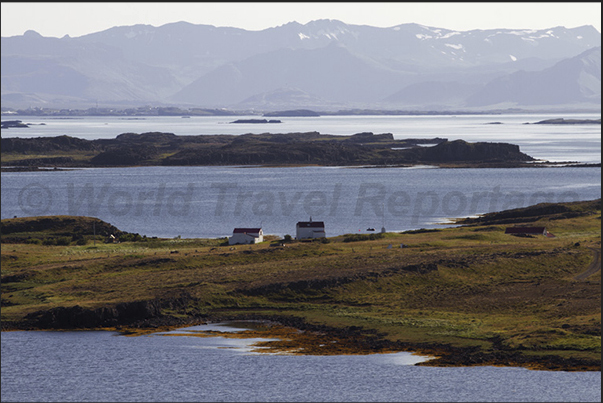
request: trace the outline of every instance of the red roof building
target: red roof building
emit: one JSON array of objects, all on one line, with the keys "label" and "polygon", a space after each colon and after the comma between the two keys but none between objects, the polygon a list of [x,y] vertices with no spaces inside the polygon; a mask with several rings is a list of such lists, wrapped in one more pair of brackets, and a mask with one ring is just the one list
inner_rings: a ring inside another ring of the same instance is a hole
[{"label": "red roof building", "polygon": [[229,239],[229,245],[240,244],[253,244],[263,242],[263,232],[262,228],[235,228],[233,231],[233,235]]}]

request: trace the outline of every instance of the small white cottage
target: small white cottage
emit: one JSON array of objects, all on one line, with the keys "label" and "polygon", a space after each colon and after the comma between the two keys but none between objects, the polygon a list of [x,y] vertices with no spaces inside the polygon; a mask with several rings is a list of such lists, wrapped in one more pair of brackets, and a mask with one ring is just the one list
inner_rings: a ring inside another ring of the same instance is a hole
[{"label": "small white cottage", "polygon": [[229,245],[242,244],[253,244],[263,242],[263,230],[260,228],[236,228],[233,231],[233,235],[229,239]]},{"label": "small white cottage", "polygon": [[326,237],[325,228],[324,222],[320,221],[313,221],[310,217],[310,221],[304,222],[298,222],[296,225],[296,236],[297,240],[304,239],[323,238]]}]

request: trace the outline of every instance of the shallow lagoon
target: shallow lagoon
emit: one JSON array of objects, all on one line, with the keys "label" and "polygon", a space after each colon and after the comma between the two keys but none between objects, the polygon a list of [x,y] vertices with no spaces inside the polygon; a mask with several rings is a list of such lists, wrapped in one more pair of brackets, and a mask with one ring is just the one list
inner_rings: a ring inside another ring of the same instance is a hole
[{"label": "shallow lagoon", "polygon": [[[377,402],[452,401],[490,401],[593,402],[601,399],[601,372],[576,372],[534,371],[518,368],[480,367],[446,368],[414,366],[415,361],[425,359],[406,353],[380,354],[357,356],[295,356],[255,353],[251,351],[250,340],[189,337],[159,337],[155,335],[128,337],[105,331],[55,332],[2,332],[2,401],[224,401],[250,402],[255,401],[373,401]],[[188,330],[222,330],[220,325],[192,327]]]}]

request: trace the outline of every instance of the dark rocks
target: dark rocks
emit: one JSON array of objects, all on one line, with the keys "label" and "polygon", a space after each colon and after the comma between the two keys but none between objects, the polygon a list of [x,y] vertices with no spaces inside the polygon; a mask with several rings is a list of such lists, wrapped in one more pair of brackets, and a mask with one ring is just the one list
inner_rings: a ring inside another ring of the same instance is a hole
[{"label": "dark rocks", "polygon": [[279,120],[275,120],[257,119],[241,119],[230,122],[231,123],[242,124],[240,123],[247,124],[257,124],[278,123],[283,123]]},{"label": "dark rocks", "polygon": [[133,145],[131,146],[114,147],[100,153],[91,159],[91,164],[99,166],[126,166],[137,165],[141,163],[157,156],[159,152],[157,148],[151,145]]},{"label": "dark rocks", "polygon": [[376,135],[371,132],[363,132],[352,135],[345,141],[358,143],[371,142],[394,141],[393,133],[385,133]]},{"label": "dark rocks", "polygon": [[[1,148],[3,153],[25,154],[19,164],[32,166],[39,164],[67,167],[84,166],[134,166],[165,165],[169,166],[258,165],[385,166],[405,166],[409,164],[450,164],[474,166],[491,166],[496,164],[506,166],[535,166],[524,163],[535,159],[519,151],[518,145],[503,143],[469,143],[462,140],[450,141],[442,138],[395,140],[392,133],[375,134],[366,131],[349,136],[323,135],[317,132],[271,134],[177,136],[172,133],[150,132],[141,134],[123,133],[113,139],[86,140],[65,136],[46,138],[2,138]],[[27,154],[38,154],[53,158],[57,157],[58,152],[80,153],[72,160],[34,160],[25,163]],[[431,147],[421,147],[420,144],[436,144]],[[263,119],[267,123],[274,122]]]},{"label": "dark rocks", "polygon": [[77,305],[72,307],[59,307],[44,311],[37,311],[26,316],[25,321],[30,327],[45,329],[89,329],[107,327],[127,326],[140,327],[155,327],[161,325],[176,325],[180,322],[171,316],[162,314],[162,309],[184,309],[191,299],[185,295],[178,298],[163,300],[138,301],[118,304],[113,306],[107,306],[94,309],[86,309]]},{"label": "dark rocks", "polygon": [[449,162],[472,161],[488,162],[499,161],[532,161],[535,159],[521,152],[518,145],[503,143],[495,143],[483,142],[471,143],[461,140],[454,141],[446,141],[432,147],[418,148],[411,151],[421,160],[429,162]]},{"label": "dark rocks", "polygon": [[143,302],[124,303],[113,307],[104,307],[93,310],[83,308],[77,305],[73,307],[59,307],[46,311],[33,313],[26,316],[26,320],[34,320],[37,327],[48,329],[83,329],[101,327],[110,327],[118,325],[124,325],[156,316],[160,314],[158,306],[151,302],[145,301]]},{"label": "dark rocks", "polygon": [[11,121],[2,121],[1,123],[1,127],[2,129],[15,128],[26,128],[30,127],[26,124],[22,123],[22,121],[18,120],[15,120]]}]

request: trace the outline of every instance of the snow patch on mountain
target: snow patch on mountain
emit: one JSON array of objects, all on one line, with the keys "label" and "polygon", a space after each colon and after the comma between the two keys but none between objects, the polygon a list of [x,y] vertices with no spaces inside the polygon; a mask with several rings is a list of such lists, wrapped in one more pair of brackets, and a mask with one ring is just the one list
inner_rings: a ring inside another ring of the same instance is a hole
[{"label": "snow patch on mountain", "polygon": [[459,35],[462,33],[454,31],[456,32],[450,32],[440,37],[440,39],[447,39],[455,35]]}]

